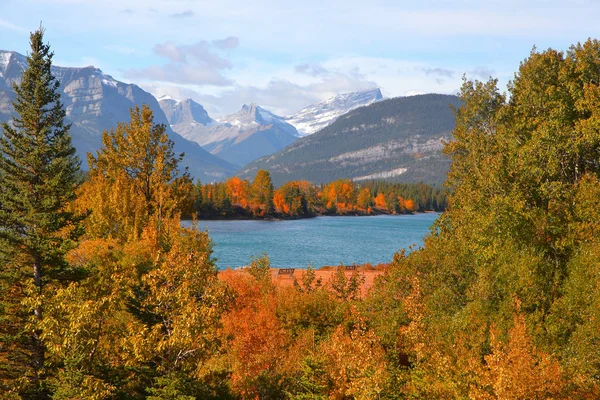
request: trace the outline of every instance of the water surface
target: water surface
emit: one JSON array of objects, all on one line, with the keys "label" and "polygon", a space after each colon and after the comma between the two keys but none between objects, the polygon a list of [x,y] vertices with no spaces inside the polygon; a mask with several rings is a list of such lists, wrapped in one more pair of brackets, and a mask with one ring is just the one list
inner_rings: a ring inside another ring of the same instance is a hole
[{"label": "water surface", "polygon": [[[415,244],[422,245],[423,239],[438,215],[436,212],[423,214],[391,216],[386,215],[362,217],[353,216],[347,217],[340,216],[278,221],[230,220],[224,221],[198,221],[199,228],[207,229],[214,245],[214,254],[219,269],[233,268],[249,264],[252,256],[256,256],[266,252],[270,258],[272,267],[279,268],[291,267],[296,268],[306,268],[309,263],[315,267],[344,264],[389,262],[397,251]],[[187,220],[184,224],[191,224]]]}]

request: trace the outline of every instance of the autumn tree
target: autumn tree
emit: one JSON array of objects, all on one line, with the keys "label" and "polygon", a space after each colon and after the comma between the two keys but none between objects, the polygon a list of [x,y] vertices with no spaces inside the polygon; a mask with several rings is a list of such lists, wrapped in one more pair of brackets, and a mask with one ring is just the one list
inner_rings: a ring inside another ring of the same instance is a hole
[{"label": "autumn tree", "polygon": [[373,201],[370,189],[368,188],[365,188],[361,189],[357,197],[357,201],[356,202],[358,207],[365,210],[369,209],[373,205]]},{"label": "autumn tree", "polygon": [[387,202],[386,202],[384,194],[381,192],[375,196],[374,201],[375,207],[383,209],[386,209],[387,207]]},{"label": "autumn tree", "polygon": [[475,399],[521,399],[562,398],[564,382],[560,365],[547,354],[540,350],[533,344],[530,336],[527,332],[525,319],[517,307],[514,319],[514,324],[508,333],[508,343],[502,343],[499,337],[499,332],[493,326],[491,330],[491,353],[485,357],[486,363],[479,372],[482,376],[482,386],[471,390],[470,396]]},{"label": "autumn tree", "polygon": [[222,279],[232,288],[235,298],[234,303],[223,319],[223,332],[227,341],[227,357],[231,366],[231,384],[241,398],[282,398],[289,379],[295,369],[305,343],[303,340],[294,340],[277,317],[277,288],[273,285],[267,257],[260,257],[253,260],[248,271],[240,272],[229,271],[223,274]]},{"label": "autumn tree", "polygon": [[413,200],[411,199],[406,199],[401,196],[398,196],[398,206],[401,212],[404,213],[411,213],[415,211],[415,205]]},{"label": "autumn tree", "polygon": [[328,184],[322,189],[321,196],[325,207],[332,209],[352,209],[355,204],[356,189],[354,184],[352,181],[345,179],[341,179]]},{"label": "autumn tree", "polygon": [[314,214],[318,205],[318,200],[315,188],[309,182],[303,181],[292,181],[285,184],[275,191],[273,200],[276,210],[281,213],[293,216],[302,216]]},{"label": "autumn tree", "polygon": [[172,395],[209,398],[222,388],[222,379],[213,377],[221,370],[207,367],[208,360],[219,352],[218,328],[221,314],[227,303],[227,292],[217,279],[217,272],[211,255],[212,247],[207,233],[181,226],[179,212],[188,197],[189,177],[179,173],[178,164],[181,157],[174,154],[164,126],[153,124],[151,111],[146,107],[131,111],[131,122],[103,135],[105,147],[90,157],[90,179],[82,188],[77,206],[90,212],[85,240],[69,254],[71,264],[85,272],[86,278],[59,291],[49,304],[44,329],[51,359],[60,371],[51,383],[55,399],[88,398],[164,398]]},{"label": "autumn tree", "polygon": [[227,194],[233,204],[236,204],[242,207],[248,206],[250,198],[250,186],[248,182],[237,177],[232,177],[226,181]]},{"label": "autumn tree", "polygon": [[253,204],[259,209],[258,213],[262,215],[270,215],[273,211],[273,197],[274,189],[269,171],[264,170],[259,170],[251,186],[251,199]]},{"label": "autumn tree", "polygon": [[179,172],[178,165],[184,154],[175,154],[173,150],[174,143],[169,139],[164,125],[154,124],[152,111],[145,105],[141,110],[137,106],[130,111],[130,123],[119,123],[117,128],[103,133],[103,146],[95,155],[87,154],[90,168],[89,179],[82,187],[78,202],[79,209],[91,211],[86,230],[88,235],[94,237],[110,236],[125,240],[138,237],[151,218],[156,221],[178,215],[189,201],[193,188],[187,171]]},{"label": "autumn tree", "polygon": [[329,396],[336,399],[353,398],[359,399],[378,398],[384,390],[387,377],[385,354],[375,333],[367,328],[364,320],[357,316],[357,321],[346,331],[343,326],[338,326],[330,339],[322,344],[321,349],[327,361],[325,369],[333,384]]},{"label": "autumn tree", "polygon": [[219,390],[220,384],[211,385],[219,370],[207,366],[210,359],[219,352],[220,341],[218,331],[220,317],[228,302],[228,293],[218,281],[215,268],[210,256],[210,242],[206,232],[181,227],[178,219],[163,220],[160,233],[154,224],[147,226],[140,237],[123,244],[114,239],[95,239],[85,241],[68,255],[71,263],[85,270],[87,278],[58,291],[50,303],[44,324],[50,359],[59,367],[59,372],[51,383],[56,399],[84,398],[99,399],[108,397],[145,398],[149,392],[157,396],[171,391],[184,395],[206,398],[215,390]]},{"label": "autumn tree", "polygon": [[3,123],[0,142],[0,251],[2,258],[0,311],[2,315],[0,353],[9,353],[3,356],[3,366],[0,370],[0,388],[4,393],[11,388],[25,398],[48,398],[44,380],[47,369],[43,332],[40,327],[44,316],[45,300],[59,284],[74,279],[64,259],[65,254],[73,244],[78,232],[77,227],[79,220],[69,209],[68,204],[74,199],[78,183],[79,164],[69,133],[70,126],[64,123],[65,111],[60,100],[59,83],[51,72],[53,53],[43,39],[44,31],[41,27],[30,35],[31,51],[27,57],[27,67],[20,82],[13,86],[16,96],[13,106],[17,114],[11,123]]}]

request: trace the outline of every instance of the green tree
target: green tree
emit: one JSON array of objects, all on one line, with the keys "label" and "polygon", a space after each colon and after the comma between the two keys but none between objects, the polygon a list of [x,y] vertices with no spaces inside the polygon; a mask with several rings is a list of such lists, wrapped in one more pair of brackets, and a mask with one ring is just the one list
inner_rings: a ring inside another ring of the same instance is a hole
[{"label": "green tree", "polygon": [[[74,199],[78,183],[79,165],[69,132],[70,126],[64,123],[65,111],[60,100],[59,83],[51,71],[53,54],[43,40],[44,31],[42,27],[30,35],[31,51],[27,58],[27,66],[20,83],[13,86],[16,96],[13,105],[17,115],[11,123],[3,123],[0,142],[0,252],[2,256],[1,295],[4,331],[0,351],[7,351],[6,368],[2,370],[4,383],[16,388],[25,397],[47,398],[47,393],[44,388],[45,370],[45,349],[39,324],[43,318],[44,300],[57,282],[73,279],[64,260],[65,253],[71,247],[78,232],[77,225],[80,219],[68,210],[67,204]],[[10,380],[20,376],[19,383]]]},{"label": "green tree", "polygon": [[326,363],[323,356],[315,354],[309,354],[301,361],[300,370],[292,385],[292,389],[288,394],[288,398],[295,400],[323,400],[327,399],[331,384],[327,376]]}]

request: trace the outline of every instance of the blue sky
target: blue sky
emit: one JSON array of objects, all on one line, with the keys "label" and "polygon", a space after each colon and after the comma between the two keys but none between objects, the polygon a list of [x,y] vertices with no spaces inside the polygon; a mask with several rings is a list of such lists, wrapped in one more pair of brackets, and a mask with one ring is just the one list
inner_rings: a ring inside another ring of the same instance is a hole
[{"label": "blue sky", "polygon": [[599,36],[600,0],[537,1],[533,0],[473,1],[310,0],[296,1],[278,0],[0,0],[0,48],[25,53],[28,47],[28,33],[43,22],[48,40],[56,53],[55,64],[66,66],[96,66],[117,79],[137,84],[158,96],[165,94],[178,98],[191,97],[203,104],[214,117],[233,112],[246,103],[255,102],[283,115],[336,94],[379,87],[389,97],[421,93],[456,93],[464,73],[471,79],[499,78],[502,88],[512,78],[520,62],[527,57],[532,47],[566,49],[572,44]]}]

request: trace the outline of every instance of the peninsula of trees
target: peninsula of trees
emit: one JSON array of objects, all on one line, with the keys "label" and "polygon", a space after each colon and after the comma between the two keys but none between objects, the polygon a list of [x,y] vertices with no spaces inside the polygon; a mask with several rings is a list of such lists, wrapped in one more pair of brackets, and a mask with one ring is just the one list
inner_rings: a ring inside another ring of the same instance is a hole
[{"label": "peninsula of trees", "polygon": [[359,184],[346,179],[341,179],[327,184],[315,185],[307,181],[295,181],[287,182],[279,188],[274,188],[268,171],[260,170],[252,182],[234,176],[225,182],[194,185],[188,210],[183,210],[185,215],[195,215],[201,219],[219,218],[223,219],[250,218],[260,219],[269,218],[300,218],[321,215],[357,215],[402,214],[430,211],[444,211],[447,205],[446,191],[442,188],[420,183],[390,183],[383,181],[369,181]]}]

